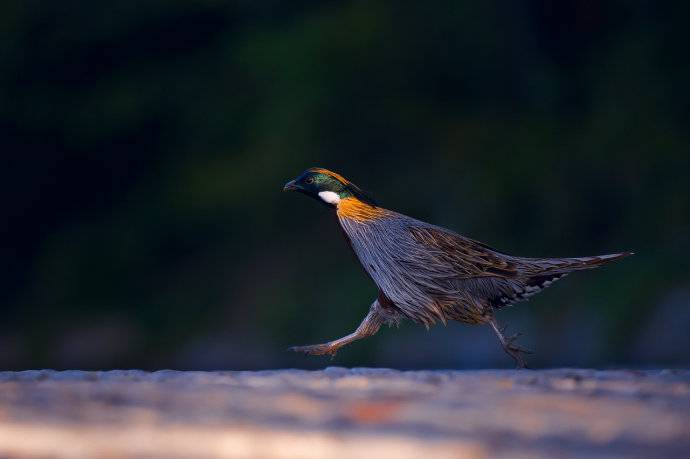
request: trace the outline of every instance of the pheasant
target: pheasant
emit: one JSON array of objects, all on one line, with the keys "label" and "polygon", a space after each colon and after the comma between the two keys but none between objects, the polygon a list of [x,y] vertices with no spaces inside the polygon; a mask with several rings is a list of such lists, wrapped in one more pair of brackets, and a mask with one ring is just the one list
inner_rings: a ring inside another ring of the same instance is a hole
[{"label": "pheasant", "polygon": [[364,319],[355,331],[341,338],[321,344],[291,347],[290,350],[313,355],[335,355],[340,348],[352,342],[375,334],[383,324],[397,324],[405,318],[427,326],[452,320],[468,324],[489,324],[496,334],[504,351],[514,359],[518,368],[526,367],[523,355],[531,352],[516,344],[517,335],[508,336],[495,318],[495,313],[506,306],[525,300],[574,271],[590,269],[632,254],[627,252],[596,256],[571,258],[529,258],[513,256],[498,251],[482,243],[451,231],[378,206],[370,197],[357,186],[339,174],[322,168],[310,168],[284,186],[284,191],[294,190],[315,198],[334,210],[347,241],[366,272],[378,287],[378,294]]}]

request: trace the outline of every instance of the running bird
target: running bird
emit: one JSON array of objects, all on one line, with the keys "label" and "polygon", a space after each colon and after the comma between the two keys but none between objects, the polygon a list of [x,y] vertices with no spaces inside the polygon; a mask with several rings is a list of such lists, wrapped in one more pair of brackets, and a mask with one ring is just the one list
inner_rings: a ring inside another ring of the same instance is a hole
[{"label": "running bird", "polygon": [[311,196],[334,210],[345,236],[363,267],[379,289],[378,295],[371,305],[368,314],[354,332],[343,337],[323,344],[291,347],[292,351],[315,355],[335,355],[339,348],[356,340],[374,335],[383,324],[398,324],[404,317],[428,327],[438,321],[445,323],[450,320],[471,324],[489,324],[497,335],[505,352],[513,358],[520,369],[526,367],[522,354],[530,352],[514,343],[518,335],[507,337],[495,318],[495,312],[511,304],[525,300],[574,271],[589,269],[632,254],[628,252],[588,257],[568,258],[527,258],[512,256],[495,250],[484,244],[441,227],[426,223],[379,206],[357,186],[337,173],[321,168],[311,168],[285,185],[284,191],[294,190]]}]

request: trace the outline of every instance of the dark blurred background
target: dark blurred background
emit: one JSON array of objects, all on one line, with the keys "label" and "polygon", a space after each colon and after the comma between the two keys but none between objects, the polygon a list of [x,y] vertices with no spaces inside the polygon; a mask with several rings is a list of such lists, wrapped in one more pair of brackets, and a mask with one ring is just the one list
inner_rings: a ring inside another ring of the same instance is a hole
[{"label": "dark blurred background", "polygon": [[330,212],[304,196],[280,193],[283,184],[309,166],[335,169],[374,195],[383,206],[454,229],[512,254],[528,256],[580,256],[634,249],[636,256],[596,271],[575,274],[533,299],[499,314],[512,330],[526,332],[522,342],[537,351],[530,361],[537,366],[690,365],[690,71],[687,2],[634,1],[402,2],[213,1],[36,2],[9,0],[0,6],[0,184],[2,191],[0,365],[3,369],[112,367],[232,369],[337,365],[449,368],[512,366],[489,328],[453,324],[426,329],[409,323],[343,349],[334,360],[286,353],[287,345],[321,342],[353,331],[377,292],[351,255]]}]

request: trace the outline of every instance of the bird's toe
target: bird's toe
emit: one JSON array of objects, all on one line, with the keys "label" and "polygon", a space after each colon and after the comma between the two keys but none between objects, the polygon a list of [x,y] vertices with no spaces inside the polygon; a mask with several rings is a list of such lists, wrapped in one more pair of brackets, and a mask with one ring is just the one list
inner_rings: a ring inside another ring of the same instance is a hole
[{"label": "bird's toe", "polygon": [[289,348],[288,350],[295,352],[303,353],[309,355],[329,355],[333,356],[336,354],[336,350],[334,347],[324,344],[316,344],[318,345],[294,346]]}]

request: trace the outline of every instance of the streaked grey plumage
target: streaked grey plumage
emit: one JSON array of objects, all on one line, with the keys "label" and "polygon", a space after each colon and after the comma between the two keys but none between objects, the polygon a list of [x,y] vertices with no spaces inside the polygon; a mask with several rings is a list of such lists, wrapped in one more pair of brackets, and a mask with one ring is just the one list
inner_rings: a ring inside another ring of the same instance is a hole
[{"label": "streaked grey plumage", "polygon": [[528,258],[512,256],[498,251],[484,244],[443,228],[377,206],[361,190],[339,175],[324,169],[310,169],[287,185],[285,189],[296,189],[321,199],[335,209],[340,224],[352,248],[365,270],[379,288],[379,296],[371,306],[369,313],[356,332],[338,340],[318,345],[296,347],[292,350],[313,354],[335,354],[340,347],[352,341],[375,333],[382,323],[394,324],[405,318],[428,326],[440,321],[454,320],[471,324],[489,323],[498,336],[505,351],[515,359],[519,366],[525,366],[521,354],[527,352],[514,343],[515,337],[506,338],[494,318],[495,312],[503,307],[527,299],[573,271],[588,269],[631,254],[627,253],[575,258]]},{"label": "streaked grey plumage", "polygon": [[496,309],[527,299],[572,271],[596,267],[604,260],[617,257],[617,255],[575,258],[522,258],[501,253],[483,244],[446,229],[392,211],[386,210],[383,217],[365,222],[339,215],[339,221],[363,267],[382,292],[395,306],[404,317],[428,326],[438,321],[456,320],[467,323],[488,323]]}]

